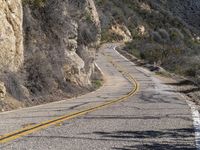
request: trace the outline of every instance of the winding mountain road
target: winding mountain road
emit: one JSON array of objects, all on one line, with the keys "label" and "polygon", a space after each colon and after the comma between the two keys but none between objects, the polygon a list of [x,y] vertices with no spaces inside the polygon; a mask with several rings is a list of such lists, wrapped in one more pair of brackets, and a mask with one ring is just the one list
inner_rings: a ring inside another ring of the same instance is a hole
[{"label": "winding mountain road", "polygon": [[[9,112],[0,113],[0,149],[3,150],[113,150],[129,150],[136,149],[147,150],[151,149],[164,150],[187,150],[198,149],[198,123],[194,124],[195,118],[193,120],[195,108],[191,109],[185,99],[168,85],[166,85],[158,79],[149,71],[139,67],[129,61],[114,50],[115,44],[108,44],[103,46],[97,60],[98,65],[104,74],[105,78],[105,84],[98,90],[76,98],[25,109],[17,110]],[[195,119],[198,121],[198,117]]]}]

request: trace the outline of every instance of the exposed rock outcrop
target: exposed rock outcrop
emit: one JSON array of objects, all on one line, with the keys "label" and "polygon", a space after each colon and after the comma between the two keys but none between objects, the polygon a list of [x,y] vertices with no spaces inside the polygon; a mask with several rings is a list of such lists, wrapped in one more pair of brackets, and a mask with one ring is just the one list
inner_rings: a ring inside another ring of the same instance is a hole
[{"label": "exposed rock outcrop", "polygon": [[23,17],[22,10],[22,5],[21,0],[17,0],[13,1],[9,0],[0,0],[0,51],[1,49],[0,56],[0,70],[4,70],[17,71],[23,62],[23,48],[22,21],[22,15]]},{"label": "exposed rock outcrop", "polygon": [[[31,69],[33,69],[33,65],[30,66],[26,65],[26,68],[28,75],[27,79],[29,84],[28,87],[35,92],[48,88],[50,84],[56,88],[59,87],[63,87],[70,84],[81,86],[83,87],[91,85],[90,78],[94,68],[94,64],[95,50],[90,48],[97,44],[99,40],[100,28],[100,24],[97,12],[93,0],[85,0],[81,1],[77,0],[66,0],[62,1],[56,0],[49,0],[43,5],[45,6],[39,8],[31,5],[25,5],[24,10],[24,21],[25,43],[25,53],[26,57],[25,63],[30,64],[29,61],[30,59],[32,64],[33,62],[38,63],[38,61],[33,59],[39,59],[32,56],[36,54],[41,53],[39,55],[43,57],[43,61],[39,65],[43,65],[48,66],[48,70],[41,70],[43,76],[48,77],[47,81],[41,77],[38,79],[34,79],[39,85],[33,85],[31,80],[33,80]],[[47,64],[42,64],[45,62]]]},{"label": "exposed rock outcrop", "polygon": [[115,25],[114,25],[111,27],[110,32],[120,36],[122,37],[122,41],[126,42],[130,42],[132,40],[132,36],[128,28],[124,25],[117,24]]},{"label": "exposed rock outcrop", "polygon": [[6,88],[3,82],[0,82],[0,100],[4,100],[4,99],[6,95]]},{"label": "exposed rock outcrop", "polygon": [[[92,86],[92,78],[95,68],[95,61],[96,47],[100,41],[100,30],[101,32],[99,17],[93,0],[63,0],[33,1],[27,0],[23,1],[23,7],[21,0],[17,0],[13,1],[9,0],[0,0],[0,47],[1,51],[0,56],[0,78],[5,84],[0,87],[2,92],[1,97],[5,97],[5,92],[14,99],[20,101],[20,107],[24,105],[29,106],[48,102],[53,100],[44,99],[45,96],[57,93],[58,97],[64,94],[71,95],[83,92],[86,90],[90,90]],[[6,105],[6,110],[9,109],[8,102]]]}]

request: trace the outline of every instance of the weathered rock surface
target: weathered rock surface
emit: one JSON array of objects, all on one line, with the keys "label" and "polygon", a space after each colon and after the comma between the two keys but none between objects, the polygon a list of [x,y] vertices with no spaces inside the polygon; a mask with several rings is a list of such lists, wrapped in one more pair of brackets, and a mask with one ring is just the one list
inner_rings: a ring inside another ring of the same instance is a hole
[{"label": "weathered rock surface", "polygon": [[[71,93],[80,92],[85,89],[91,88],[91,79],[94,72],[96,48],[100,41],[100,23],[97,11],[93,0],[52,0],[44,1],[41,3],[36,3],[36,1],[24,1],[23,6],[21,0],[17,0],[13,1],[9,0],[0,0],[0,52],[0,78],[5,84],[5,86],[0,84],[0,96],[4,98],[6,90],[9,96],[29,106],[49,102],[43,98],[44,99],[38,101],[37,98],[54,93]],[[10,106],[6,106],[7,109]]]},{"label": "weathered rock surface", "polygon": [[122,37],[123,40],[122,41],[126,42],[130,42],[132,40],[132,36],[128,28],[124,25],[122,25],[116,24],[112,26],[110,30],[111,34],[113,31],[113,33],[118,35]]},{"label": "weathered rock surface", "polygon": [[[56,0],[48,0],[43,7],[38,8],[27,4],[24,8],[24,22],[25,44],[25,65],[31,59],[31,61],[34,65],[38,64],[39,66],[43,65],[48,66],[48,69],[41,70],[38,74],[44,74],[41,76],[46,76],[47,80],[48,81],[44,81],[43,77],[33,79],[31,71],[33,65],[29,66],[27,64],[28,82],[32,85],[28,85],[30,89],[34,88],[34,92],[42,90],[48,88],[49,84],[54,86],[63,87],[69,85],[68,83],[76,85],[85,87],[91,85],[90,78],[94,68],[94,64],[95,50],[90,48],[97,44],[99,40],[100,28],[100,24],[97,12],[93,0],[85,0],[81,1],[77,0],[66,0],[62,1]],[[42,54],[43,55],[41,59],[45,59],[40,63],[32,56],[40,52],[40,58]],[[41,85],[33,85],[31,81],[35,80]]]},{"label": "weathered rock surface", "polygon": [[13,1],[9,0],[0,0],[0,51],[1,49],[0,56],[0,70],[5,70],[17,71],[23,62],[23,48],[22,21],[22,15],[23,17],[22,10],[22,5],[21,0],[17,0]]},{"label": "weathered rock surface", "polygon": [[4,99],[6,95],[6,88],[3,82],[0,82],[0,100],[4,100]]}]

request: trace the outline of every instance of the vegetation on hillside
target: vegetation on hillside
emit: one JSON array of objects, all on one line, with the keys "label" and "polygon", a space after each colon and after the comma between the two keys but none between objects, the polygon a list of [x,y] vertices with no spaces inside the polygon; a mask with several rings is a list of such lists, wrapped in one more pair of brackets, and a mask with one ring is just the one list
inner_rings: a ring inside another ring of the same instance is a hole
[{"label": "vegetation on hillside", "polygon": [[23,4],[30,4],[37,7],[43,7],[45,4],[46,0],[23,0],[23,2],[22,0]]},{"label": "vegetation on hillside", "polygon": [[181,75],[187,76],[193,79],[199,83],[200,77],[200,54],[199,50],[200,46],[200,43],[196,34],[193,33],[197,30],[188,25],[187,21],[179,16],[183,16],[177,10],[175,15],[174,12],[176,11],[170,11],[168,7],[170,3],[169,1],[165,6],[163,1],[140,0],[96,0],[96,3],[99,9],[102,25],[102,33],[103,41],[107,40],[108,42],[121,38],[116,36],[118,35],[112,36],[109,34],[109,30],[113,25],[118,24],[122,24],[128,27],[130,31],[133,38],[131,42],[126,43],[126,47],[123,49],[139,58],[144,60],[148,63],[155,63],[158,65],[163,67],[169,71],[174,72]]}]

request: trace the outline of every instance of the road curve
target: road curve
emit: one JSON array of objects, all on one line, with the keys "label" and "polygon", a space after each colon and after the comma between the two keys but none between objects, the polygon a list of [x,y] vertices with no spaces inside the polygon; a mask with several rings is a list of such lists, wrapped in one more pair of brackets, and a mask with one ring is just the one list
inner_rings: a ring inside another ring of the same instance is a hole
[{"label": "road curve", "polygon": [[7,142],[0,145],[0,150],[77,150],[108,150],[112,149],[121,150],[126,150],[139,149],[143,150],[156,149],[160,150],[165,149],[187,150],[196,149],[195,142],[195,134],[193,124],[193,120],[190,108],[184,99],[169,86],[163,83],[150,72],[137,66],[125,59],[114,50],[114,45],[110,44],[102,46],[97,62],[104,73],[106,81],[103,87],[96,91],[74,99],[44,105],[40,106],[13,111],[0,114],[0,133],[1,137],[6,134],[24,128],[28,128],[36,125],[42,122],[53,119],[87,109],[107,102],[111,100],[126,96],[134,88],[132,83],[122,73],[127,72],[135,78],[140,83],[140,91],[135,95],[130,95],[127,100],[116,103],[108,107],[99,109],[88,113],[82,116],[78,116],[70,120],[66,120],[33,133],[18,138],[12,141]]}]

